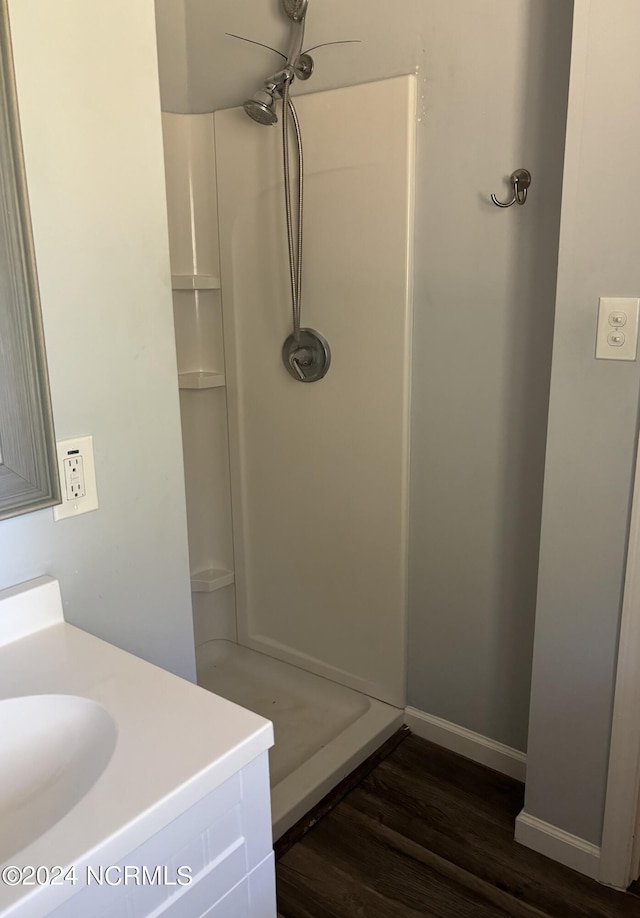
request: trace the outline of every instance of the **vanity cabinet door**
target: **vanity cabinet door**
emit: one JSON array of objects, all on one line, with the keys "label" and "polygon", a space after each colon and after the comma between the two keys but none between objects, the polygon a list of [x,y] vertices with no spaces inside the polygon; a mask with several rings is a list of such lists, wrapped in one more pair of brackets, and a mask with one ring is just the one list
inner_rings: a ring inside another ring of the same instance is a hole
[{"label": "vanity cabinet door", "polygon": [[[193,918],[276,918],[275,871],[272,844],[268,758],[266,751],[112,867],[112,876],[124,876],[124,867],[146,869],[149,877],[157,867],[165,867],[169,879],[174,881],[180,868],[189,867],[192,880],[188,885],[166,885],[133,881],[119,885],[93,884],[85,886],[57,908],[46,913],[52,918],[85,918],[89,915],[99,915],[103,918]],[[111,866],[101,862],[99,853],[90,861],[92,868]]]},{"label": "vanity cabinet door", "polygon": [[275,918],[276,914],[275,868],[273,853],[267,859],[250,873],[244,880],[208,911],[200,918]]}]

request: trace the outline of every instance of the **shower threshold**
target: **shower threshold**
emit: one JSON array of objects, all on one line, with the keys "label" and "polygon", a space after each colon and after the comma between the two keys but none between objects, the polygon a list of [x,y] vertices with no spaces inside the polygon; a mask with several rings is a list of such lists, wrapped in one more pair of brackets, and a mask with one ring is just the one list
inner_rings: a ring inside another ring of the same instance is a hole
[{"label": "shower threshold", "polygon": [[196,648],[198,682],[200,686],[271,720],[274,724],[275,744],[270,753],[271,797],[274,841],[303,816],[329,791],[373,752],[403,724],[403,714],[401,710],[304,670],[229,641],[212,640]]}]

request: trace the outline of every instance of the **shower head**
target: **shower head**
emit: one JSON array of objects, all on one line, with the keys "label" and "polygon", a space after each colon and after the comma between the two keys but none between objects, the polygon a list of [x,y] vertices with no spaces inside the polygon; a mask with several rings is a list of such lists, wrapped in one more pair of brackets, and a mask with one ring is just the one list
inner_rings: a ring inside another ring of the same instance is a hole
[{"label": "shower head", "polygon": [[296,22],[302,21],[305,17],[308,4],[308,0],[282,0],[282,6],[287,16],[292,20]]},{"label": "shower head", "polygon": [[266,80],[262,88],[250,99],[245,102],[243,106],[245,113],[259,124],[270,125],[276,124],[278,120],[276,109],[276,101],[280,96],[284,78],[290,78],[290,73],[287,69]]},{"label": "shower head", "polygon": [[245,112],[257,123],[267,125],[272,125],[277,123],[278,119],[275,109],[275,98],[265,91],[260,91],[251,99],[246,101],[243,106]]},{"label": "shower head", "polygon": [[278,120],[275,104],[277,99],[281,98],[284,86],[291,83],[296,76],[304,81],[309,78],[313,71],[313,59],[302,51],[305,29],[305,18],[309,0],[282,0],[284,12],[293,22],[291,29],[291,41],[284,69],[266,80],[262,89],[244,103],[244,112],[259,124],[274,125]]}]

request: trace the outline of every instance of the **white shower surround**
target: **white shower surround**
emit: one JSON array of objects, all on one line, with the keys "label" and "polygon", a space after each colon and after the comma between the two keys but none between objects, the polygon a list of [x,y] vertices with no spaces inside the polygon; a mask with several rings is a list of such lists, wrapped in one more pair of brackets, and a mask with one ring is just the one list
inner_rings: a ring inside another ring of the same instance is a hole
[{"label": "white shower surround", "polygon": [[334,360],[326,378],[310,386],[294,383],[280,361],[280,350],[291,328],[283,199],[280,131],[256,125],[239,108],[210,115],[163,115],[174,297],[199,685],[273,719],[277,744],[270,755],[274,837],[279,836],[402,725],[405,700],[409,407],[416,80],[411,76],[296,98],[305,142],[305,239],[303,325],[315,327],[329,338]]},{"label": "white shower surround", "polygon": [[283,205],[280,130],[256,125],[239,109],[217,112],[214,117],[226,372],[228,397],[238,632],[240,643],[399,707],[405,705],[410,354],[412,290],[412,246],[416,92],[415,76],[404,77],[303,96],[295,100],[302,128],[305,158],[305,236],[302,325],[318,329],[330,342],[333,363],[325,380],[307,385],[294,383],[283,367],[279,352],[292,327]]}]

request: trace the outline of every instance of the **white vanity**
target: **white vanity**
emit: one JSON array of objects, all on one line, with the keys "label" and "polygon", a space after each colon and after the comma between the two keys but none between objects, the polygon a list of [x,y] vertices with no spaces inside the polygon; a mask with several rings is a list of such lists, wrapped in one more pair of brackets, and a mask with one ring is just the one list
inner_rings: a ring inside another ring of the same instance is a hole
[{"label": "white vanity", "polygon": [[276,918],[267,752],[273,741],[272,723],[141,660],[64,622],[58,582],[46,576],[0,593],[0,918],[61,918],[167,916],[174,918]]}]

